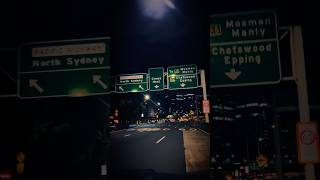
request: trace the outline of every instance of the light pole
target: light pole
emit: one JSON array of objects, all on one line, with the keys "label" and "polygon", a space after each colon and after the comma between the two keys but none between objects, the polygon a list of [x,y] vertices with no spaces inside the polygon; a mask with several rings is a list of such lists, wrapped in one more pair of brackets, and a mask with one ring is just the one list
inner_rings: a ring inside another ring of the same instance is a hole
[{"label": "light pole", "polygon": [[148,101],[150,100],[150,96],[151,95],[148,94],[144,95],[144,100],[146,108],[146,112],[147,110],[145,117],[145,119],[148,119],[149,115]]},{"label": "light pole", "polygon": [[199,121],[198,107],[197,98],[195,93],[194,98],[196,99],[194,99],[196,111],[197,121]]},{"label": "light pole", "polygon": [[258,139],[258,154],[261,154],[261,146],[263,139],[264,138],[260,137]]},{"label": "light pole", "polygon": [[161,103],[156,101],[155,101],[151,98],[149,94],[146,94],[145,96],[144,94],[144,98],[147,111],[147,118],[149,115],[148,116],[149,112],[147,101],[151,101],[158,109],[159,112],[161,105]]},{"label": "light pole", "polygon": [[144,113],[141,113],[141,120],[138,121],[138,124],[141,124],[143,121],[144,117]]}]

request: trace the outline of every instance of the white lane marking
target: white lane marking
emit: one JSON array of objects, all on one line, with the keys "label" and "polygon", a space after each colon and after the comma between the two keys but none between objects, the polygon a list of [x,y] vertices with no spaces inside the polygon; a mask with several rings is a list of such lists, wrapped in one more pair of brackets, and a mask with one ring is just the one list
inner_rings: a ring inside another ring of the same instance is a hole
[{"label": "white lane marking", "polygon": [[166,139],[166,136],[164,136],[161,138],[157,141],[156,140],[156,144],[160,143],[165,137]]},{"label": "white lane marking", "polygon": [[208,135],[209,135],[211,134],[199,128],[198,130],[199,130]]},{"label": "white lane marking", "polygon": [[130,129],[126,129],[118,130],[113,130],[109,133],[111,134],[124,131],[130,132],[131,131],[136,131],[136,129],[134,128]]},{"label": "white lane marking", "polygon": [[128,134],[124,135],[124,137],[132,136],[130,135],[132,134]]},{"label": "white lane marking", "polygon": [[113,130],[109,133],[111,134],[124,131],[127,129],[123,129],[121,130]]}]

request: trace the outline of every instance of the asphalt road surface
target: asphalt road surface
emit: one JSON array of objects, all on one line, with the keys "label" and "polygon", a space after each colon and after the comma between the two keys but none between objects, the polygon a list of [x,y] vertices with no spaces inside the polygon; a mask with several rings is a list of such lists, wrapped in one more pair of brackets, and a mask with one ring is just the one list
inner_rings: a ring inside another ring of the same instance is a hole
[{"label": "asphalt road surface", "polygon": [[[116,175],[115,177],[122,177],[134,179],[175,179],[205,179],[206,175],[202,173],[202,174],[191,175],[186,171],[189,169],[191,157],[196,157],[194,150],[188,150],[188,158],[186,155],[186,138],[184,132],[186,132],[185,127],[165,126],[160,127],[153,124],[148,124],[133,128],[117,131],[113,131],[111,134],[112,147],[111,145],[111,157],[110,168],[111,174]],[[200,131],[193,128],[187,132],[193,134]],[[186,159],[190,158],[186,163]],[[189,143],[190,138],[187,138]]]},{"label": "asphalt road surface", "polygon": [[157,173],[174,174],[186,174],[186,168],[184,150],[183,137],[183,133],[181,130],[173,128],[157,128],[155,127],[151,128],[145,127],[143,128],[137,128],[124,130],[112,133],[112,146],[111,159],[112,169],[133,170],[152,170]]}]

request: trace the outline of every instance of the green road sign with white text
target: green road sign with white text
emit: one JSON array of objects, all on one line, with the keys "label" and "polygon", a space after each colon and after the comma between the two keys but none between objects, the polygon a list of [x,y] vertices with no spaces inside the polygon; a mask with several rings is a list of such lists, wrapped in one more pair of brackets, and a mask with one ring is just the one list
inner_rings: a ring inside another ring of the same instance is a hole
[{"label": "green road sign with white text", "polygon": [[278,83],[281,78],[278,39],[276,15],[273,11],[261,11],[259,12],[252,12],[229,14],[212,15],[210,18],[210,87],[218,87],[241,86],[263,84],[271,84]]},{"label": "green road sign with white text", "polygon": [[147,74],[143,73],[138,73],[140,74],[132,74],[120,75],[116,77],[116,81],[115,83],[116,89],[115,89],[117,93],[136,92],[144,92],[148,90]]},{"label": "green road sign with white text", "polygon": [[69,40],[60,41],[42,42],[23,44],[19,50],[18,83],[18,97],[23,98],[63,97],[64,96],[85,96],[110,93],[110,38],[93,38],[91,39]]},{"label": "green road sign with white text", "polygon": [[160,68],[150,68],[149,71],[149,83],[150,91],[154,91],[163,90],[164,88],[164,71],[163,67],[158,67]]},{"label": "green road sign with white text", "polygon": [[174,66],[168,67],[167,71],[168,75],[167,76],[168,80],[167,81],[169,90],[176,89],[184,89],[197,88],[198,86],[197,73],[197,69],[196,65],[184,65],[180,66]]}]

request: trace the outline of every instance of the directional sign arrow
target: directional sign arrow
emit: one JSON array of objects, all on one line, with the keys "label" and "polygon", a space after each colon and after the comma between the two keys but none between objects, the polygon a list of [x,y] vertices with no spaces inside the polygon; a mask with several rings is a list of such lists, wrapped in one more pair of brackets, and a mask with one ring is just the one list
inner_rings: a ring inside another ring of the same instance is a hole
[{"label": "directional sign arrow", "polygon": [[30,87],[34,87],[39,93],[43,93],[44,91],[37,83],[38,80],[32,79],[29,80],[29,85]]},{"label": "directional sign arrow", "polygon": [[96,83],[100,84],[103,88],[103,89],[107,89],[107,85],[102,81],[101,80],[101,75],[93,75],[93,83],[96,84]]},{"label": "directional sign arrow", "polygon": [[124,88],[123,90],[122,86],[119,86],[119,89],[124,92]]},{"label": "directional sign arrow", "polygon": [[237,73],[233,67],[230,71],[231,72],[225,72],[225,75],[229,77],[230,79],[235,80],[238,78],[241,73],[241,71],[238,72]]},{"label": "directional sign arrow", "polygon": [[185,87],[186,85],[187,84],[183,83],[179,85],[182,87]]},{"label": "directional sign arrow", "polygon": [[144,89],[140,84],[139,87],[141,90],[145,90]]},{"label": "directional sign arrow", "polygon": [[161,86],[156,85],[154,86],[156,89],[160,87]]}]

